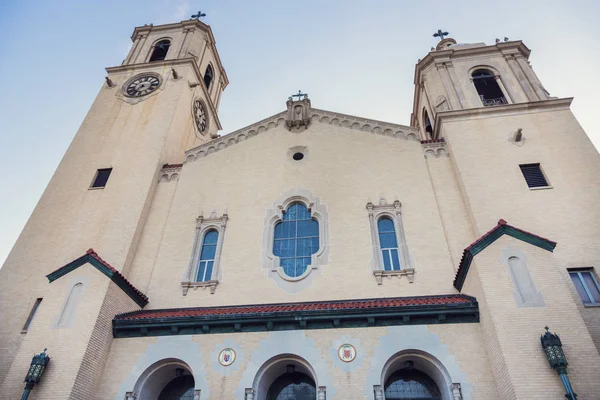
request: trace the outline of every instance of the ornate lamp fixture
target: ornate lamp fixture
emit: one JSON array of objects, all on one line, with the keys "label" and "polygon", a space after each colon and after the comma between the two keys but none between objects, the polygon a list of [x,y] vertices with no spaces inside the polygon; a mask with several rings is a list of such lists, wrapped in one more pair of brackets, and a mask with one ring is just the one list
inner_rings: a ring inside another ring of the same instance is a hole
[{"label": "ornate lamp fixture", "polygon": [[566,393],[565,398],[572,400],[576,400],[577,396],[574,392],[567,374],[567,367],[568,365],[566,357],[562,349],[562,344],[558,335],[550,333],[547,325],[545,328],[546,332],[540,338],[542,346],[545,352],[551,367],[557,372],[560,377],[564,387],[565,387]]},{"label": "ornate lamp fixture", "polygon": [[25,378],[26,386],[23,394],[20,400],[27,400],[31,391],[35,385],[39,382],[47,365],[51,358],[46,354],[46,348],[42,353],[35,355],[32,359],[29,370]]}]

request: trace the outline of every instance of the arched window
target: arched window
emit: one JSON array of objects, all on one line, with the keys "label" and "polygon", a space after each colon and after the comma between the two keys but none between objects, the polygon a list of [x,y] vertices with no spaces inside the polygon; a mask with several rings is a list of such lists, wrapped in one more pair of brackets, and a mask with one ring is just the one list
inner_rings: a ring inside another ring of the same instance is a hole
[{"label": "arched window", "polygon": [[402,399],[419,400],[431,399],[438,400],[442,399],[440,391],[435,382],[426,374],[418,370],[406,368],[397,371],[388,378],[385,384],[385,400],[398,400]]},{"label": "arched window", "polygon": [[472,79],[475,87],[484,106],[494,106],[508,104],[508,103],[496,79],[495,75],[491,71],[484,69],[477,69],[472,74]]},{"label": "arched window", "polygon": [[277,378],[270,387],[267,396],[267,400],[314,400],[316,397],[316,386],[314,380],[305,374],[299,372],[295,372],[293,364],[291,365],[286,373]]},{"label": "arched window", "polygon": [[377,222],[379,240],[385,271],[392,271],[401,269],[396,232],[393,219],[387,217],[382,217]]},{"label": "arched window", "polygon": [[67,299],[65,303],[61,313],[59,317],[57,325],[60,327],[65,327],[70,324],[74,317],[75,311],[79,302],[83,288],[83,284],[80,282],[73,286]]},{"label": "arched window", "polygon": [[202,282],[211,280],[215,258],[219,233],[215,230],[209,230],[204,236],[200,252],[200,257],[195,281]]},{"label": "arched window", "polygon": [[204,83],[207,90],[208,91],[210,90],[212,81],[213,79],[213,69],[211,65],[209,64],[206,69],[205,71],[204,78]]},{"label": "arched window", "polygon": [[280,257],[280,264],[283,269],[285,274],[290,277],[299,277],[306,271],[311,262],[311,256],[319,250],[319,223],[313,218],[305,205],[301,203],[292,203],[283,214],[282,221],[275,225],[274,234],[273,255]]},{"label": "arched window", "polygon": [[175,378],[168,383],[161,392],[157,400],[194,400],[194,390],[195,384],[194,379],[192,375],[183,375]]},{"label": "arched window", "polygon": [[430,138],[431,137],[433,133],[433,128],[426,109],[423,110],[423,115],[425,131],[429,134]]},{"label": "arched window", "polygon": [[149,61],[152,62],[165,60],[169,48],[171,43],[169,39],[163,39],[165,40],[161,40],[154,45],[153,51]]}]

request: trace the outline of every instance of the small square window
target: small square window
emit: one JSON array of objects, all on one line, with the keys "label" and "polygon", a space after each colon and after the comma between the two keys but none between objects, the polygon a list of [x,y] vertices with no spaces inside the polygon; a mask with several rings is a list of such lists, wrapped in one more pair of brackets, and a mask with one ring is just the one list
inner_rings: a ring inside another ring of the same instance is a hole
[{"label": "small square window", "polygon": [[550,186],[547,180],[542,171],[539,162],[534,164],[523,164],[519,165],[519,166],[529,188],[535,188],[548,187]]},{"label": "small square window", "polygon": [[578,270],[569,270],[569,274],[578,293],[584,305],[600,305],[600,286],[592,269],[582,269]]},{"label": "small square window", "polygon": [[98,169],[95,177],[91,186],[91,188],[101,188],[105,187],[110,175],[112,171],[112,168],[107,168],[103,169]]}]

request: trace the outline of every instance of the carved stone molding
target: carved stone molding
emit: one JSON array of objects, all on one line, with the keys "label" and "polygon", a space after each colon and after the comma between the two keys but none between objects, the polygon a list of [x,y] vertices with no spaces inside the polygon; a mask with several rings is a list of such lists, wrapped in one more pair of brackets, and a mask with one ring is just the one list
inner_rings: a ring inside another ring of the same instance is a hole
[{"label": "carved stone molding", "polygon": [[317,390],[317,400],[326,400],[326,387],[324,386],[319,386]]},{"label": "carved stone molding", "polygon": [[450,386],[452,396],[452,400],[462,400],[463,398],[461,388],[461,384],[459,383],[452,383]]},{"label": "carved stone molding", "polygon": [[310,115],[310,110],[311,104],[306,94],[302,100],[294,101],[291,96],[286,103],[287,109],[286,122],[286,126],[289,131],[298,133],[303,131],[308,128],[311,122]]},{"label": "carved stone molding", "polygon": [[383,278],[386,277],[390,279],[393,277],[401,278],[402,276],[406,276],[409,282],[409,283],[413,283],[414,281],[415,268],[408,268],[403,270],[395,271],[386,271],[380,270],[372,271],[376,279],[377,284],[380,285],[383,283]]},{"label": "carved stone molding", "polygon": [[450,157],[447,149],[447,145],[444,139],[435,139],[433,140],[426,140],[420,141],[424,152],[424,158],[429,158]]},{"label": "carved stone molding", "polygon": [[254,397],[255,393],[254,389],[250,388],[246,388],[245,391],[245,400],[254,400]]},{"label": "carved stone molding", "polygon": [[381,385],[375,385],[373,386],[374,396],[374,400],[384,400],[383,393],[383,389]]},{"label": "carved stone molding", "polygon": [[182,168],[182,164],[166,164],[162,167],[159,178],[159,182],[168,182],[172,180],[178,180],[180,172]]},{"label": "carved stone molding", "polygon": [[124,400],[136,400],[137,398],[137,393],[133,392],[127,392],[126,391]]},{"label": "carved stone molding", "polygon": [[[400,139],[419,141],[419,136],[417,128],[374,120],[366,119],[348,115],[308,107],[307,111],[310,116],[311,123],[315,122],[343,127],[347,128]],[[191,162],[241,142],[278,126],[286,126],[286,120],[289,111],[286,110],[261,121],[208,142],[186,151],[185,154],[185,163]]]},{"label": "carved stone molding", "polygon": [[194,390],[194,395],[193,400],[200,400],[201,390],[199,389]]}]

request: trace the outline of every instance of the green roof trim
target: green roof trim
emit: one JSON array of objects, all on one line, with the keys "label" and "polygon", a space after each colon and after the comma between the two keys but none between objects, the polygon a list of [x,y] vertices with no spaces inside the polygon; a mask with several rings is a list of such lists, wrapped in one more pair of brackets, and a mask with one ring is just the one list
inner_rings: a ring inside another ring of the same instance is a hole
[{"label": "green roof trim", "polygon": [[503,235],[507,235],[548,251],[552,252],[558,243],[507,224],[506,220],[500,219],[495,227],[465,249],[454,281],[454,286],[457,290],[461,291],[472,261],[475,256],[485,249]]},{"label": "green roof trim", "polygon": [[137,289],[117,270],[97,255],[99,254],[90,249],[84,255],[76,259],[47,275],[46,276],[50,283],[69,273],[83,265],[89,263],[110,279],[120,288],[135,302],[142,308],[149,302],[147,296]]}]

